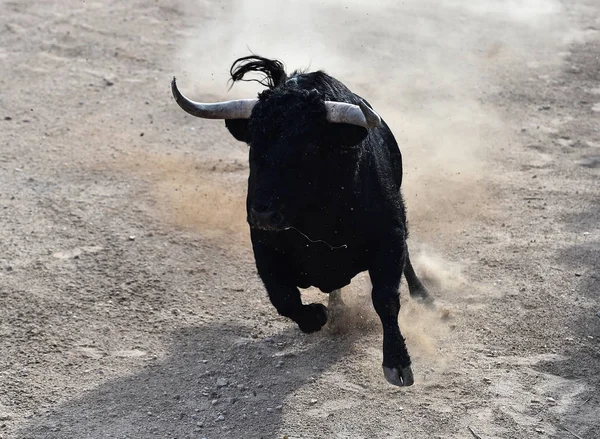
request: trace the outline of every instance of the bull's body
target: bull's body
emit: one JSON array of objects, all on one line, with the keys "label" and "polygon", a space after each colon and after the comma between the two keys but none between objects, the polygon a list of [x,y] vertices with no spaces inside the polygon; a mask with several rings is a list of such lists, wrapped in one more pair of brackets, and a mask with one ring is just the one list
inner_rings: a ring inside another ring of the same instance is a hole
[{"label": "bull's body", "polygon": [[402,180],[402,157],[392,133],[385,122],[370,130],[350,124],[327,122],[324,101],[343,102],[360,105],[362,100],[337,80],[321,72],[295,73],[288,77],[278,63],[252,56],[232,69],[233,80],[240,80],[247,71],[264,71],[270,89],[262,93],[249,119],[230,119],[225,122],[234,137],[250,144],[250,172],[247,202],[248,217],[257,269],[272,302],[280,314],[294,320],[305,333],[318,330],[327,322],[327,308],[320,304],[302,305],[299,288],[316,287],[327,293],[343,288],[359,273],[368,271],[373,285],[372,300],[383,326],[383,366],[387,380],[396,385],[410,385],[413,381],[409,355],[398,325],[399,289],[402,272],[406,274],[411,295],[429,300],[428,293],[415,275],[408,256],[405,206],[400,191]]}]

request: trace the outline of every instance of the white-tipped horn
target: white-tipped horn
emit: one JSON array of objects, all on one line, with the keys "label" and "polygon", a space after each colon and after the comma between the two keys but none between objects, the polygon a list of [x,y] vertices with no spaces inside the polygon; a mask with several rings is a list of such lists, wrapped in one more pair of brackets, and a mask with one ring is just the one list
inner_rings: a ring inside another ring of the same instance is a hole
[{"label": "white-tipped horn", "polygon": [[361,100],[358,105],[340,102],[326,101],[325,103],[327,110],[327,120],[332,123],[346,123],[364,127],[369,129],[377,127],[381,125],[381,119],[379,115]]},{"label": "white-tipped horn", "polygon": [[174,97],[179,106],[185,111],[190,114],[197,117],[209,119],[249,119],[253,110],[254,106],[258,103],[258,99],[245,99],[213,103],[201,103],[193,101],[184,96],[177,88],[175,76],[171,83],[171,89]]}]

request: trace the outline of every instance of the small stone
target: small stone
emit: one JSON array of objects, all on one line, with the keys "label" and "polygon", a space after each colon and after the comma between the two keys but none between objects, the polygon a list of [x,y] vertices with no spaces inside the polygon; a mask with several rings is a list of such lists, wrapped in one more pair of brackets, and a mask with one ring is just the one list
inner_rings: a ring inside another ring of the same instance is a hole
[{"label": "small stone", "polygon": [[483,378],[483,380],[486,384],[490,384],[492,381],[491,379],[486,377],[487,378]]},{"label": "small stone", "polygon": [[275,409],[278,411],[281,411],[283,407],[282,405],[277,405]]},{"label": "small stone", "polygon": [[576,277],[581,277],[582,275],[582,273],[578,272],[576,272],[574,273]]},{"label": "small stone", "polygon": [[531,402],[532,403],[540,403],[540,400],[536,399],[532,399]]},{"label": "small stone", "polygon": [[548,399],[546,400],[552,403],[556,403],[556,400],[555,399],[551,397],[547,397],[546,399]]},{"label": "small stone", "polygon": [[538,433],[543,434],[545,431],[544,430],[540,428],[536,428],[535,431]]},{"label": "small stone", "polygon": [[218,399],[213,399],[211,402],[211,403],[213,406],[217,404],[218,404],[219,400],[218,402]]},{"label": "small stone", "polygon": [[271,408],[267,408],[266,411],[270,413],[274,410]]},{"label": "small stone", "polygon": [[208,360],[202,360],[203,365],[204,364],[207,364],[208,362]]},{"label": "small stone", "polygon": [[8,121],[12,120],[12,117],[8,116],[6,116],[5,115],[4,120]]},{"label": "small stone", "polygon": [[319,401],[316,399],[311,399],[309,402],[310,405],[313,405],[317,403]]},{"label": "small stone", "polygon": [[203,427],[203,425],[204,425],[202,421],[200,421],[196,423],[196,426],[199,427]]},{"label": "small stone", "polygon": [[216,421],[220,422],[225,420],[225,417],[223,415],[219,415],[216,419]]},{"label": "small stone", "polygon": [[216,384],[218,388],[219,388],[223,387],[227,385],[227,380],[224,378],[221,377],[217,379]]},{"label": "small stone", "polygon": [[133,241],[137,238],[133,235],[132,235],[127,238],[131,241]]},{"label": "small stone", "polygon": [[283,366],[284,363],[281,359],[280,362],[279,360],[275,366],[277,368],[279,368]]}]

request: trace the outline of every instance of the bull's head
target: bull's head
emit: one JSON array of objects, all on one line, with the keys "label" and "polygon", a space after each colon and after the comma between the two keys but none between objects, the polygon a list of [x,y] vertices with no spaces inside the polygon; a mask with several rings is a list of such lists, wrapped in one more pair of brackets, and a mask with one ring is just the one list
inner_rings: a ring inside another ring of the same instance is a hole
[{"label": "bull's head", "polygon": [[[247,206],[249,223],[252,227],[270,230],[280,230],[295,224],[295,220],[301,211],[306,212],[323,191],[323,174],[328,172],[327,167],[332,161],[327,159],[338,149],[357,145],[368,135],[368,129],[381,125],[381,118],[360,98],[357,105],[348,103],[325,100],[323,92],[311,87],[311,73],[287,78],[281,63],[257,57],[247,57],[236,62],[232,68],[232,78],[239,81],[246,72],[254,70],[265,73],[269,89],[259,94],[258,98],[214,103],[197,103],[182,95],[178,89],[174,78],[171,85],[175,100],[183,110],[197,117],[213,119],[224,119],[231,134],[238,140],[246,142],[250,147],[250,171]],[[236,63],[247,60],[251,61],[234,70]]]}]

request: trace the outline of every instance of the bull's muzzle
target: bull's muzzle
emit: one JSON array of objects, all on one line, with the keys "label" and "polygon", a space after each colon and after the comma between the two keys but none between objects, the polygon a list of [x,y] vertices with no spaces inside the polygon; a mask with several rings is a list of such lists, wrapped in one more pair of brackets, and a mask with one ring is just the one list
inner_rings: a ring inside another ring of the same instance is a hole
[{"label": "bull's muzzle", "polygon": [[261,206],[255,206],[250,209],[249,221],[251,226],[259,229],[277,231],[285,229],[285,220],[283,215],[281,212]]}]

